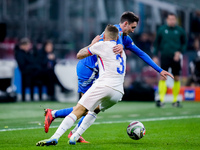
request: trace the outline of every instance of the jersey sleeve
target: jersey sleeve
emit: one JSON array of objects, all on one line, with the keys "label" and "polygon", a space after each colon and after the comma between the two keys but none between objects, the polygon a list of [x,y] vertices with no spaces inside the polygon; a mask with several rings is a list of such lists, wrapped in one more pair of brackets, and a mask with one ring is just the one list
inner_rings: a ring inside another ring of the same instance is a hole
[{"label": "jersey sleeve", "polygon": [[148,55],[134,44],[132,40],[129,36],[125,36],[127,37],[124,37],[124,41],[125,49],[127,49],[134,53],[138,56],[145,62],[152,67],[158,72],[160,73],[162,70]]},{"label": "jersey sleeve", "polygon": [[88,47],[88,53],[91,55],[99,55],[100,53],[101,51],[102,53],[102,42],[98,42],[96,43],[90,47]]}]

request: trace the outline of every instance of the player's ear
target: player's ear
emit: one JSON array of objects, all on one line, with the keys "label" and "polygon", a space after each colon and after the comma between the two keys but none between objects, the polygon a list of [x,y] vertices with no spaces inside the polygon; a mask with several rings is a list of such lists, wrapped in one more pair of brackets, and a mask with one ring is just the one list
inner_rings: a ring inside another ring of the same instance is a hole
[{"label": "player's ear", "polygon": [[119,38],[119,34],[117,37],[117,41]]},{"label": "player's ear", "polygon": [[128,25],[128,21],[125,21],[124,24],[126,27]]}]

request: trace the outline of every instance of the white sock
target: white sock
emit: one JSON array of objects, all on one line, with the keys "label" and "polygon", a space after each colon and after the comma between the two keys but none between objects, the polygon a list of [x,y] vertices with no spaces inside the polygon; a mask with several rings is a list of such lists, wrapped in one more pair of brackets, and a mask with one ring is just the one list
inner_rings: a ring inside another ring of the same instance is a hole
[{"label": "white sock", "polygon": [[71,113],[67,116],[66,116],[58,128],[54,134],[51,138],[55,138],[58,139],[70,128],[71,128],[74,123],[77,119],[76,115],[75,115],[72,113]]},{"label": "white sock", "polygon": [[78,123],[72,131],[73,134],[77,131],[78,127]]},{"label": "white sock", "polygon": [[57,110],[52,110],[51,113],[52,117],[55,118],[55,114]]},{"label": "white sock", "polygon": [[70,139],[73,139],[75,137],[76,142],[82,134],[93,124],[96,119],[97,115],[95,112],[90,112],[90,110],[83,120],[76,132],[72,135]]}]

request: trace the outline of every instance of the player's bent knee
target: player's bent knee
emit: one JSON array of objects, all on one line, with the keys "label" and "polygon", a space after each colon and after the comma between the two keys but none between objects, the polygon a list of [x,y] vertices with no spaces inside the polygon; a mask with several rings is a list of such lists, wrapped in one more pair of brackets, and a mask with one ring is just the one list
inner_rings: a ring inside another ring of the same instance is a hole
[{"label": "player's bent knee", "polygon": [[81,104],[77,104],[75,108],[72,113],[76,115],[78,120],[80,118],[83,116],[84,114],[85,116],[85,112],[86,114],[88,110],[83,106]]},{"label": "player's bent knee", "polygon": [[101,111],[99,106],[93,111],[97,114]]}]

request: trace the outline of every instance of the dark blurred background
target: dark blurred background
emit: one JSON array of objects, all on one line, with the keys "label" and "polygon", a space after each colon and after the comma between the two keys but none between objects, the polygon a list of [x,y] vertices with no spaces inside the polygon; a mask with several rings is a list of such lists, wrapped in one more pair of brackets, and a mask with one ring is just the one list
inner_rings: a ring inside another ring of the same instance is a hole
[{"label": "dark blurred background", "polygon": [[[137,46],[151,56],[152,56],[153,44],[158,27],[165,23],[165,18],[168,12],[172,12],[176,14],[178,18],[178,24],[185,29],[188,39],[188,43],[187,50],[183,57],[183,63],[182,78],[181,80],[182,86],[191,86],[188,81],[191,74],[190,69],[190,62],[195,59],[197,51],[200,51],[200,1],[196,0],[0,0],[0,80],[0,90],[5,91],[12,83],[15,75],[13,70],[15,69],[17,65],[14,56],[14,47],[20,38],[27,37],[31,40],[32,45],[36,50],[41,48],[42,43],[48,40],[52,40],[54,44],[54,51],[58,62],[64,62],[63,65],[67,62],[74,62],[75,65],[77,61],[75,57],[77,51],[91,42],[91,41],[97,34],[101,34],[107,24],[118,24],[121,14],[125,11],[132,11],[140,17],[140,21],[135,33],[130,35]],[[158,75],[145,64],[145,63],[132,53],[127,51],[128,58],[127,61],[127,72],[125,82],[125,88],[128,89],[138,86],[142,89],[148,86],[151,93],[151,89],[155,89],[158,81]],[[145,85],[138,84],[140,83],[145,83]],[[135,95],[140,92],[137,90]],[[140,93],[138,97],[141,97]]]}]

